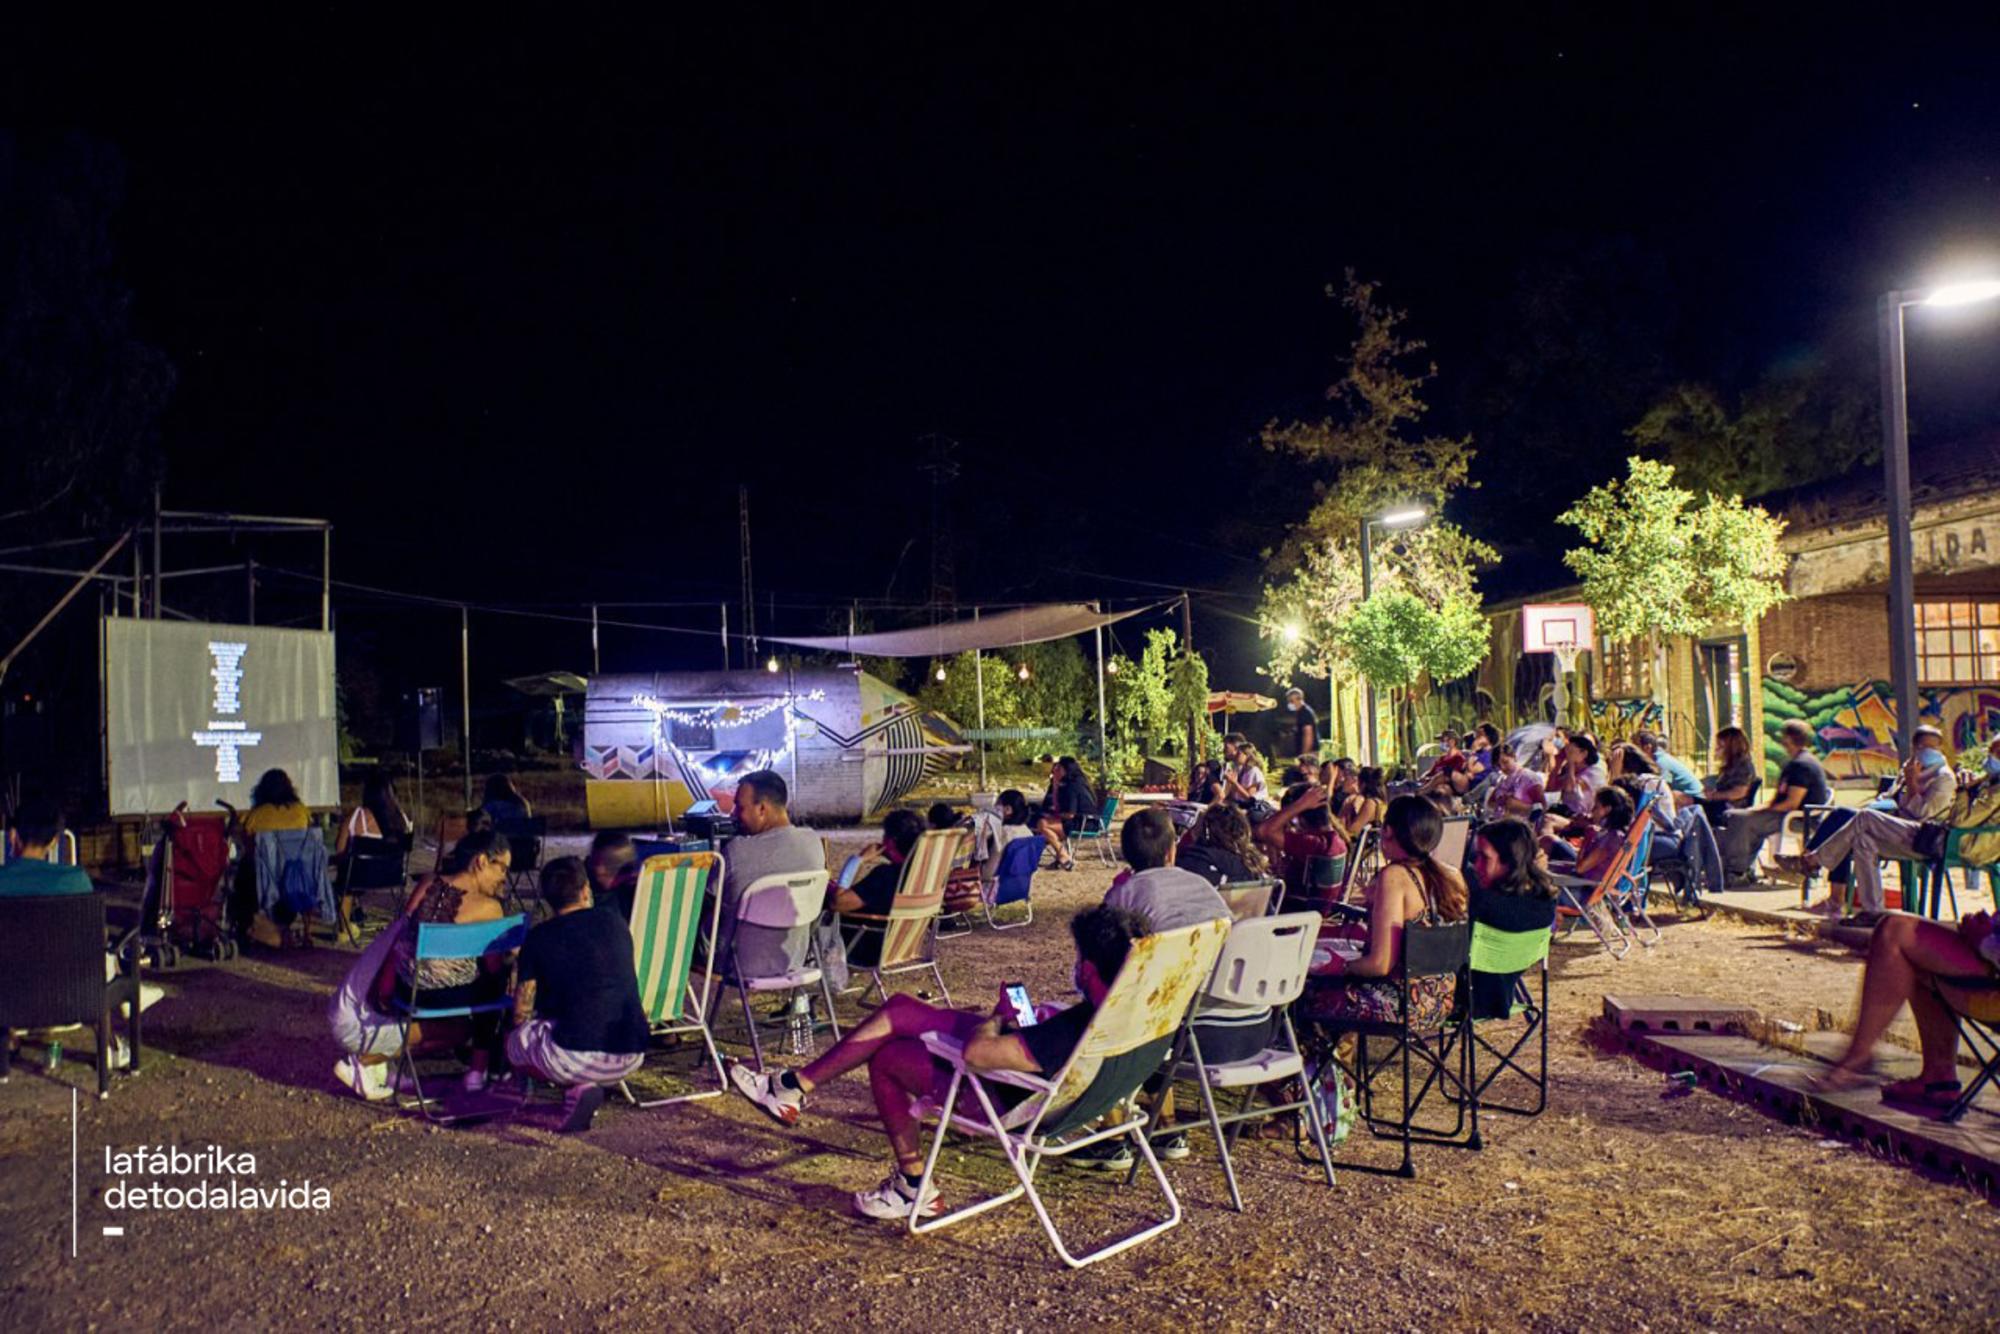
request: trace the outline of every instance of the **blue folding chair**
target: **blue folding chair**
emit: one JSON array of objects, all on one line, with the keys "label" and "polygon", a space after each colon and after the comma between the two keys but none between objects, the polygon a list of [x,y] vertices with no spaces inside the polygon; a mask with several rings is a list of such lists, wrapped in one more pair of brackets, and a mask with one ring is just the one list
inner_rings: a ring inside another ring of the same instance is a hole
[{"label": "blue folding chair", "polygon": [[1088,843],[1095,846],[1102,862],[1107,865],[1115,864],[1117,857],[1113,849],[1110,833],[1120,804],[1120,795],[1114,794],[1105,797],[1099,814],[1084,813],[1080,818],[1078,827],[1068,835],[1072,844]]},{"label": "blue folding chair", "polygon": [[[989,926],[996,930],[1014,929],[1031,925],[1033,918],[1031,883],[1047,841],[1040,834],[1013,840],[1001,852],[990,892],[982,897],[982,909]],[[1026,915],[1018,921],[1002,924],[995,916],[995,910],[1013,903],[1022,903],[1026,908]]]},{"label": "blue folding chair", "polygon": [[[465,1018],[508,1011],[512,1001],[504,994],[489,1000],[457,1005],[424,1005],[422,986],[414,980],[422,975],[427,962],[477,960],[487,955],[518,950],[527,939],[528,915],[519,914],[484,923],[416,923],[411,987],[408,1001],[394,995],[389,1002],[397,1017],[403,1041],[399,1064],[414,1093],[414,1102],[398,1097],[398,1105],[404,1110],[419,1109],[429,1121],[445,1123],[493,1114],[490,1108],[476,1113],[446,1116],[434,1111],[431,1098],[423,1091],[410,1037],[410,1026],[416,1022]],[[520,1100],[525,1103],[525,1086]]]}]

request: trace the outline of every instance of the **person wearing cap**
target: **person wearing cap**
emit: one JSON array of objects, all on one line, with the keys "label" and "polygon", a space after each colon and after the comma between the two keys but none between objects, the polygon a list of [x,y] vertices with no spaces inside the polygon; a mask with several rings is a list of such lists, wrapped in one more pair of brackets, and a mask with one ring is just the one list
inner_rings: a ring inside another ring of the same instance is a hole
[{"label": "person wearing cap", "polygon": [[1317,714],[1305,701],[1303,690],[1294,686],[1285,693],[1285,706],[1290,714],[1290,740],[1287,756],[1298,757],[1313,754],[1318,750]]},{"label": "person wearing cap", "polygon": [[1913,752],[1904,764],[1894,812],[1866,808],[1807,852],[1802,862],[1809,873],[1850,860],[1858,911],[1842,920],[1843,925],[1873,927],[1884,915],[1881,859],[1923,859],[1914,846],[1924,821],[1945,819],[1950,812],[1957,790],[1956,776],[1943,753],[1943,735],[1935,726],[1919,725],[1912,734]]}]

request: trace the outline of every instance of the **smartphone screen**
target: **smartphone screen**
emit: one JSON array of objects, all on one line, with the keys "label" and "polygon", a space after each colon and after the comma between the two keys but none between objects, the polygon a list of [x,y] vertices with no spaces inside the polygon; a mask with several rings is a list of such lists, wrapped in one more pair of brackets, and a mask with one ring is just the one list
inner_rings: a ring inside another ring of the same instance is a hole
[{"label": "smartphone screen", "polygon": [[1007,1006],[1011,1013],[1017,1026],[1022,1028],[1033,1026],[1037,1021],[1035,1010],[1030,1000],[1025,983],[1010,983],[1004,987],[1003,992]]}]

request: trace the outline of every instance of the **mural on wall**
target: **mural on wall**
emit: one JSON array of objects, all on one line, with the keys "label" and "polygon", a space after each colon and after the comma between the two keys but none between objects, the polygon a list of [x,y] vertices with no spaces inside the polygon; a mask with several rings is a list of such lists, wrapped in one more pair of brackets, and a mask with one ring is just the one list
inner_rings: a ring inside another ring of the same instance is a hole
[{"label": "mural on wall", "polygon": [[1664,736],[1666,729],[1666,711],[1661,702],[1648,698],[1616,699],[1593,699],[1588,704],[1588,727],[1602,742],[1627,737],[1637,730],[1646,729]]},{"label": "mural on wall", "polygon": [[[1894,691],[1887,681],[1869,681],[1812,694],[1767,676],[1763,682],[1766,767],[1773,773],[1786,755],[1778,736],[1785,720],[1803,718],[1815,731],[1819,756],[1830,778],[1875,778],[1895,774],[1899,764],[1894,741],[1896,725]],[[2000,729],[2000,686],[1966,686],[1962,687],[1921,687],[1918,695],[1920,720],[1938,726],[1945,734],[1950,754],[1983,747]]]}]

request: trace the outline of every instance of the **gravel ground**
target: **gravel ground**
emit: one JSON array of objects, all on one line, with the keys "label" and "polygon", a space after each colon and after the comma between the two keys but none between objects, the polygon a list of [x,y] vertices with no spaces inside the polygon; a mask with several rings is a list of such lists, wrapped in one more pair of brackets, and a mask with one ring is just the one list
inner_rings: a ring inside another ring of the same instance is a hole
[{"label": "gravel ground", "polygon": [[[1977,1257],[2000,1245],[2000,1216],[1973,1192],[1835,1145],[1708,1093],[1664,1098],[1662,1077],[1599,1041],[1590,1027],[1606,991],[1730,996],[1806,1024],[1850,1008],[1860,969],[1850,953],[1720,919],[1668,926],[1665,942],[1618,964],[1577,944],[1557,950],[1551,1111],[1534,1121],[1492,1118],[1485,1152],[1421,1152],[1414,1182],[1344,1171],[1333,1190],[1314,1180],[1285,1143],[1244,1143],[1237,1159],[1250,1214],[1233,1214],[1205,1136],[1171,1173],[1187,1209],[1182,1226],[1131,1254],[1075,1274],[1062,1269],[1021,1204],[923,1240],[848,1213],[848,1192],[879,1180],[888,1159],[861,1080],[827,1091],[793,1132],[730,1097],[640,1112],[613,1105],[585,1137],[550,1134],[548,1104],[507,1123],[446,1132],[360,1103],[334,1089],[322,1001],[350,955],[331,947],[165,973],[168,998],[150,1012],[145,1070],[97,1102],[92,1069],[73,1060],[47,1074],[31,1048],[0,1095],[0,1323],[9,1328],[447,1327],[776,1323],[812,1327],[1013,1329],[1180,1318],[1210,1327],[1623,1328],[1990,1327],[1998,1281]],[[256,1155],[256,1183],[311,1181],[331,1194],[327,1210],[124,1213],[125,1237],[106,1238],[104,1147],[213,1145]],[[1102,895],[1108,869],[1042,876],[1033,928],[945,941],[946,979],[963,1002],[985,1004],[1002,981],[1023,977],[1038,995],[1057,995],[1068,973],[1067,915]],[[1055,1168],[1046,1177],[1058,1216],[1084,1238],[1128,1226],[1153,1199]],[[70,1100],[80,1086],[81,1258],[69,1259]],[[949,1200],[1002,1176],[992,1159],[947,1152]],[[1338,1152],[1342,1162],[1393,1164],[1394,1153],[1360,1133]]]}]

